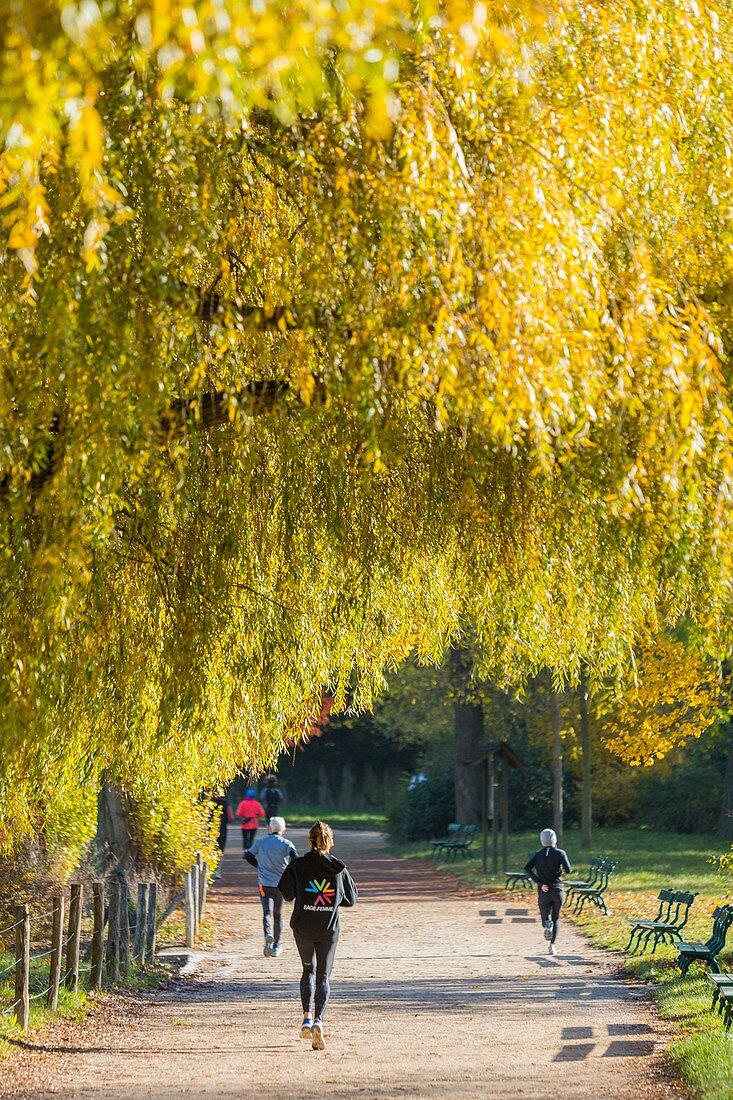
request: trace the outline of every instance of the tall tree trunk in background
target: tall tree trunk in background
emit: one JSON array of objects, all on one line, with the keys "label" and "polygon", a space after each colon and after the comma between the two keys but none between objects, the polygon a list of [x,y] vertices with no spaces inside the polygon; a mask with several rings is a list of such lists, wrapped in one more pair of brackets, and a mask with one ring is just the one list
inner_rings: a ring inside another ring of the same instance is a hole
[{"label": "tall tree trunk in background", "polygon": [[135,867],[139,850],[132,831],[129,800],[124,790],[112,782],[103,782],[98,795],[98,812],[96,840],[100,870],[103,873],[118,867],[126,870]]},{"label": "tall tree trunk in background", "polygon": [[592,844],[592,774],[591,741],[589,702],[589,688],[587,675],[583,672],[579,686],[580,727],[582,756],[581,765],[581,846],[585,849],[590,849]]},{"label": "tall tree trunk in background", "polygon": [[720,839],[733,840],[733,721],[728,721],[727,726],[729,741],[728,755],[723,780],[723,788],[722,801],[716,834]]},{"label": "tall tree trunk in background", "polygon": [[471,700],[471,682],[472,662],[469,652],[454,646],[450,652],[450,666],[451,686],[454,700],[455,754],[456,821],[467,824],[481,823],[482,798],[481,785],[482,771],[480,767],[467,765],[466,761],[476,757],[480,752],[484,743],[483,710],[481,704]]},{"label": "tall tree trunk in background", "polygon": [[552,684],[550,676],[549,688],[552,730],[553,741],[552,746],[553,796],[553,827],[558,839],[558,845],[562,847],[563,825],[563,745],[561,733],[562,725],[559,697]]}]

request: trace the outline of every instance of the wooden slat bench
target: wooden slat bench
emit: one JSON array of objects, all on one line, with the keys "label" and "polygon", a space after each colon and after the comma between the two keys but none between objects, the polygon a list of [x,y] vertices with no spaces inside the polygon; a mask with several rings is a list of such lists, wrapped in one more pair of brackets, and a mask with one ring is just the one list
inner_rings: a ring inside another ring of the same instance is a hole
[{"label": "wooden slat bench", "polygon": [[652,953],[654,953],[659,943],[668,941],[672,943],[682,939],[682,931],[688,921],[690,909],[698,894],[667,889],[660,891],[658,896],[659,906],[656,916],[652,919],[627,918],[632,927],[629,939],[625,950],[629,951],[635,938],[636,942],[630,953],[634,954],[640,950],[645,951],[649,941],[653,939]]},{"label": "wooden slat bench", "polygon": [[460,823],[452,823],[447,826],[447,833],[446,837],[430,841],[432,848],[431,858],[436,858],[444,847],[453,843],[463,827]]},{"label": "wooden slat bench", "polygon": [[[504,871],[505,879],[505,889],[509,889],[513,890],[517,887],[533,887],[535,883],[531,876],[524,869],[513,871]],[[533,857],[534,851],[527,852],[527,862]]]},{"label": "wooden slat bench", "polygon": [[606,857],[600,856],[590,858],[589,865],[588,875],[586,879],[580,879],[576,880],[572,879],[564,880],[564,886],[566,891],[568,903],[571,899],[572,895],[576,890],[590,888],[596,884],[599,876],[600,870],[606,862]]},{"label": "wooden slat bench", "polygon": [[609,915],[604,896],[608,886],[610,878],[614,873],[617,866],[617,861],[605,860],[599,871],[598,881],[592,886],[575,888],[573,892],[574,904],[573,912],[580,915],[587,900],[591,902],[605,915]]},{"label": "wooden slat bench", "polygon": [[453,840],[443,845],[441,851],[445,856],[447,862],[457,859],[459,853],[462,858],[469,858],[471,853],[470,851],[478,833],[479,829],[478,825],[462,825]]},{"label": "wooden slat bench", "polygon": [[733,1019],[733,973],[709,973],[708,978],[713,986],[713,995],[711,1007],[711,1011],[717,1011],[723,1018],[726,1030],[730,1030]]},{"label": "wooden slat bench", "polygon": [[733,920],[733,906],[729,905],[716,907],[713,916],[713,924],[711,937],[704,943],[681,941],[678,945],[680,954],[677,962],[684,978],[691,964],[696,961],[707,963],[716,974],[722,973],[717,957],[724,947],[727,933]]}]

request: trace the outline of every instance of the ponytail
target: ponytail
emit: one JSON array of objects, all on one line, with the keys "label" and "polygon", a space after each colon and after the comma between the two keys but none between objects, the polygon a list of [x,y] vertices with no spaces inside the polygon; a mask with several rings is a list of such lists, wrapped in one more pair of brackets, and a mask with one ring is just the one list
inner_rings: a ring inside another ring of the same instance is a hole
[{"label": "ponytail", "polygon": [[333,845],[333,832],[330,826],[326,823],[318,820],[312,827],[309,832],[309,838],[312,848],[319,851],[328,852]]}]

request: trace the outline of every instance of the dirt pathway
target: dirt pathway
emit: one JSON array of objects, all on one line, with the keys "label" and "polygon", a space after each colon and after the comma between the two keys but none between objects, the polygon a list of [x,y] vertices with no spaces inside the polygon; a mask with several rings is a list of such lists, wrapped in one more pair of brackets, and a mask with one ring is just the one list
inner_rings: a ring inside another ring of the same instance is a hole
[{"label": "dirt pathway", "polygon": [[[558,958],[548,957],[532,901],[474,898],[455,880],[431,868],[386,858],[376,833],[342,833],[335,851],[349,863],[362,895],[355,910],[345,911],[327,1020],[328,1050],[320,1054],[298,1039],[297,953],[288,934],[285,952],[277,959],[264,959],[254,873],[242,861],[236,835],[228,848],[223,882],[212,892],[212,908],[220,927],[216,948],[194,959],[191,976],[143,1002],[118,1001],[110,1018],[54,1026],[42,1041],[31,1043],[0,1070],[0,1096],[107,1098],[229,1097],[261,1094],[272,1100],[399,1097],[472,1098],[488,1094],[502,1098],[529,1097],[541,1093],[575,1099],[600,1093],[618,1100],[654,1100],[682,1095],[665,1071],[659,1034],[641,988],[615,978],[607,956],[592,949],[569,927],[563,927]],[[291,836],[302,852],[304,835],[296,830]]]}]

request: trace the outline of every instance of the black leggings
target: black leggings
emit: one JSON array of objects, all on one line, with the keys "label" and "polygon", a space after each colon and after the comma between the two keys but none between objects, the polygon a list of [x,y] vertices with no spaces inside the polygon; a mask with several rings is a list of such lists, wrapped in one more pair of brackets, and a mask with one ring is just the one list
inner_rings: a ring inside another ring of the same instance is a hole
[{"label": "black leggings", "polygon": [[242,838],[243,848],[245,851],[253,845],[257,831],[257,827],[250,829],[242,828]]},{"label": "black leggings", "polygon": [[277,887],[267,887],[260,885],[259,890],[263,911],[263,928],[265,937],[273,935],[273,946],[280,946],[282,920],[281,919],[283,900],[283,896]]},{"label": "black leggings", "polygon": [[542,922],[544,926],[549,918],[553,921],[553,927],[551,941],[554,945],[557,936],[560,911],[564,901],[564,896],[563,892],[551,889],[547,892],[543,892],[540,888],[538,892],[538,903]]},{"label": "black leggings", "polygon": [[295,942],[303,965],[303,971],[300,982],[301,1001],[304,1014],[310,1014],[312,1005],[315,1004],[315,1018],[321,1019],[328,1001],[330,990],[329,977],[333,966],[338,940],[338,933],[332,937],[315,940],[294,931]]}]

